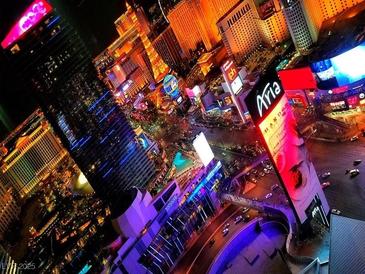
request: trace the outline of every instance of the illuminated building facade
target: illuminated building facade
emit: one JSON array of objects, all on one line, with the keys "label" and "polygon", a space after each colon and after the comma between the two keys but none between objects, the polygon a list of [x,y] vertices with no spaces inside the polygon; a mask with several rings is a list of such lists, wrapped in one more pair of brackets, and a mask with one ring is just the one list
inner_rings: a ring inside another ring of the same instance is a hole
[{"label": "illuminated building facade", "polygon": [[2,238],[2,234],[7,231],[8,228],[12,221],[18,218],[20,211],[20,207],[18,206],[18,202],[15,198],[13,194],[13,189],[11,188],[5,188],[5,186],[0,183],[0,239]]},{"label": "illuminated building facade", "polygon": [[[28,26],[27,33],[16,39],[4,49],[7,57],[37,96],[45,114],[65,146],[92,186],[96,193],[110,205],[115,214],[119,209],[127,190],[134,186],[145,187],[155,174],[155,168],[153,163],[144,152],[135,139],[135,135],[122,111],[115,102],[111,93],[101,82],[97,77],[92,61],[90,52],[76,30],[65,18],[57,7],[57,12],[51,7],[46,11],[40,8],[41,20],[36,24]],[[42,6],[49,5],[45,0],[37,0],[31,5],[42,3]],[[25,13],[17,24],[21,23],[23,17],[30,17]]]},{"label": "illuminated building facade", "polygon": [[127,11],[116,20],[114,24],[118,32],[119,36],[111,45],[94,59],[94,64],[98,72],[99,78],[112,90],[117,101],[122,104],[133,98],[151,83],[159,83],[170,70],[147,36],[150,32],[149,24],[142,9],[138,8],[134,10],[127,3]]},{"label": "illuminated building facade", "polygon": [[217,21],[239,1],[237,0],[229,0],[225,1],[215,0],[183,0],[172,9],[167,16],[171,27],[176,36],[179,43],[184,53],[188,57],[190,57],[190,51],[195,50],[198,43],[202,42],[208,51],[212,49],[221,39],[218,29],[216,25]]},{"label": "illuminated building facade", "polygon": [[39,110],[37,110],[13,132],[9,136],[2,144],[7,153],[2,157],[1,161],[0,182],[6,189],[13,188],[19,197],[23,198],[34,191],[37,187],[40,181],[45,177],[53,170],[66,154],[66,150],[62,146],[59,140],[55,135],[51,127],[45,119],[43,113]]},{"label": "illuminated building facade", "polygon": [[312,19],[306,16],[305,10],[301,0],[296,0],[292,1],[288,0],[281,0],[282,5],[284,13],[292,39],[297,50],[302,54],[306,54],[311,46],[312,46],[316,38],[314,33],[310,27],[312,25],[311,21]]},{"label": "illuminated building facade", "polygon": [[198,43],[203,43],[206,50],[210,50],[212,48],[213,44],[209,36],[208,32],[200,14],[200,11],[195,0],[183,0],[176,5],[173,10],[171,10],[167,16],[171,27],[182,49],[185,56],[191,57],[191,51],[196,50]]},{"label": "illuminated building facade", "polygon": [[290,36],[283,11],[280,6],[279,0],[270,0],[264,1],[253,0],[255,7],[257,21],[260,32],[263,42],[272,47],[281,42],[287,40]]},{"label": "illuminated building facade", "polygon": [[0,259],[1,273],[17,274],[22,273],[21,269],[19,268],[17,264],[10,256],[2,246],[0,244]]},{"label": "illuminated building facade", "polygon": [[246,55],[250,53],[261,44],[262,40],[255,15],[254,8],[252,2],[247,0],[240,2],[222,17],[217,23],[223,42],[227,50],[229,56],[233,57],[237,63],[241,63],[244,59]]},{"label": "illuminated building facade", "polygon": [[174,69],[179,67],[184,62],[183,58],[183,54],[182,50],[174,33],[170,26],[168,26],[165,30],[154,39],[152,43],[154,48],[155,48],[158,53],[164,60],[168,66]]},{"label": "illuminated building facade", "polygon": [[138,36],[141,40],[147,55],[149,64],[155,81],[160,82],[163,78],[169,71],[169,67],[165,64],[163,60],[156,51],[152,45],[151,42],[147,36],[150,30],[148,24],[147,20],[142,10],[138,8],[135,12],[127,2],[127,9],[126,13],[116,20],[115,24],[118,32],[121,37],[122,37],[132,31],[136,31]]},{"label": "illuminated building facade", "polygon": [[316,34],[316,38],[318,38],[318,34],[321,27],[322,23],[330,18],[339,14],[345,10],[350,8],[364,1],[365,0],[304,0],[303,3],[308,17],[312,18],[313,28]]}]

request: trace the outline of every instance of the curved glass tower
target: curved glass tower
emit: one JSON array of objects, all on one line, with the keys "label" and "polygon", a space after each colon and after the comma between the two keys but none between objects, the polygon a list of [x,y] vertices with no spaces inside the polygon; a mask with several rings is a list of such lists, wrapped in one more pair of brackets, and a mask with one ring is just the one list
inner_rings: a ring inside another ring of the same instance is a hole
[{"label": "curved glass tower", "polygon": [[[32,89],[49,121],[91,184],[98,195],[109,203],[114,214],[123,207],[123,203],[126,191],[134,186],[144,188],[155,174],[155,168],[153,163],[147,156],[136,140],[133,131],[121,110],[114,101],[112,95],[97,78],[95,69],[92,64],[90,51],[76,29],[57,10],[44,0],[35,0],[9,32],[13,37],[8,36],[10,43],[2,43],[8,58],[28,86]],[[25,32],[16,37],[19,26],[26,26]],[[37,15],[29,17],[29,11]]]}]

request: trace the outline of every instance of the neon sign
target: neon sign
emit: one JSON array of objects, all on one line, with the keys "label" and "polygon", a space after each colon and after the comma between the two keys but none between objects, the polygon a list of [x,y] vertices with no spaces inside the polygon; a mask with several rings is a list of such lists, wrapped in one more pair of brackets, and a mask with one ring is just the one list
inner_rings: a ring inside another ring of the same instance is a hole
[{"label": "neon sign", "polygon": [[42,18],[49,13],[52,9],[49,3],[44,0],[35,0],[26,10],[22,15],[15,25],[11,28],[9,32],[1,43],[3,50],[15,42],[25,33],[41,21]]},{"label": "neon sign", "polygon": [[221,69],[226,79],[226,83],[227,81],[229,84],[237,78],[238,74],[238,70],[233,61],[234,60],[228,60],[222,65]]},{"label": "neon sign", "polygon": [[257,95],[256,99],[258,111],[261,118],[263,113],[262,112],[264,106],[266,111],[267,110],[274,100],[280,93],[282,90],[278,82],[269,83],[271,82],[267,83],[263,90],[261,94]]}]

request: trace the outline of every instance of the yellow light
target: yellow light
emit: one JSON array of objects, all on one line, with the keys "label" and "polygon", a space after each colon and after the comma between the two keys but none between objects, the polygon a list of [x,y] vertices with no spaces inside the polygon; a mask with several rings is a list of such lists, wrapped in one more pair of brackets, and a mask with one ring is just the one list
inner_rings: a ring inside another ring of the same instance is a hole
[{"label": "yellow light", "polygon": [[80,186],[84,185],[84,184],[88,183],[88,181],[84,174],[81,172],[78,178],[78,182]]}]

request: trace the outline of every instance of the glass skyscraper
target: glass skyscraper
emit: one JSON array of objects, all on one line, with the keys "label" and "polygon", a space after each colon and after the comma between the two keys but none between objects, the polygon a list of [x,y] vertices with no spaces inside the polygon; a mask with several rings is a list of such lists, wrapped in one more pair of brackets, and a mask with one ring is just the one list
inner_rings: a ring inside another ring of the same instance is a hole
[{"label": "glass skyscraper", "polygon": [[110,91],[98,80],[95,69],[92,64],[90,51],[77,28],[71,24],[72,20],[62,15],[48,2],[44,0],[35,0],[9,32],[2,44],[10,61],[29,88],[33,90],[46,116],[81,169],[90,182],[97,194],[111,205],[112,212],[116,212],[123,207],[123,201],[128,189],[134,186],[142,188],[152,179],[155,173],[154,163],[147,156],[137,142],[133,131],[121,110],[115,102]]}]

